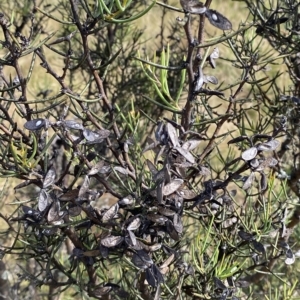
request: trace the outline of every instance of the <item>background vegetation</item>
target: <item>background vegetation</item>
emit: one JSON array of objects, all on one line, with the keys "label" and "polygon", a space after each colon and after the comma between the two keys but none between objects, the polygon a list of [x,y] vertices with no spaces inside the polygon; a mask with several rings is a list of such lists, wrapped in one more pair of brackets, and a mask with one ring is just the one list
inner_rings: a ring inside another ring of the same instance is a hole
[{"label": "background vegetation", "polygon": [[165,2],[104,0],[20,1],[2,0],[0,10],[0,171],[2,188],[0,206],[0,299],[284,299],[300,299],[298,278],[299,234],[299,118],[300,88],[299,3],[295,0],[273,1],[207,1],[192,14],[195,3],[182,0]]}]

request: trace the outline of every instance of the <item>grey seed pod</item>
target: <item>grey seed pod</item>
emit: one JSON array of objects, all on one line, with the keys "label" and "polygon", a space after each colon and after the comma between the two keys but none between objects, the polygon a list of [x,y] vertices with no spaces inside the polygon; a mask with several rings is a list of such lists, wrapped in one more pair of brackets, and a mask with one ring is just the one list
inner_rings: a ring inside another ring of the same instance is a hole
[{"label": "grey seed pod", "polygon": [[208,9],[207,9],[205,13],[205,15],[208,19],[212,25],[220,29],[224,30],[228,30],[232,29],[232,25],[230,21],[228,19],[218,12],[214,10]]}]

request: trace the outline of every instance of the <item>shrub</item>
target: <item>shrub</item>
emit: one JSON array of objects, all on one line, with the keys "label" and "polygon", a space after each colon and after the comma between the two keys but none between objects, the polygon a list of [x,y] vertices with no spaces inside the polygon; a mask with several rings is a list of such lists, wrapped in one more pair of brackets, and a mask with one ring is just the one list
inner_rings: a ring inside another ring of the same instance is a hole
[{"label": "shrub", "polygon": [[[1,250],[0,275],[1,299],[44,299],[72,298],[121,299],[243,299],[250,298],[291,299],[298,295],[296,271],[298,239],[293,230],[299,222],[298,120],[299,116],[299,30],[297,1],[284,1],[280,7],[270,2],[246,0],[220,6],[209,0],[202,4],[194,0],[183,0],[173,5],[157,2],[63,0],[59,2],[28,1],[19,2],[3,1],[1,14],[0,103],[0,174],[3,178]],[[152,31],[160,32],[147,41],[146,33],[138,28],[148,21]],[[229,7],[238,5],[244,12],[239,21]],[[12,266],[17,258],[16,274],[12,274]],[[12,185],[15,195],[9,195]]]}]

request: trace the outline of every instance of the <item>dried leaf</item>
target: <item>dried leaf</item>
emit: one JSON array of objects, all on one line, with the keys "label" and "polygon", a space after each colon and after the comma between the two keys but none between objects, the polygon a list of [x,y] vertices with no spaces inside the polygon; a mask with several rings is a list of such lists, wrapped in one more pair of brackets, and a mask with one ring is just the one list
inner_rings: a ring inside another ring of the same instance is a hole
[{"label": "dried leaf", "polygon": [[135,247],[137,243],[136,237],[134,233],[132,231],[128,230],[129,237],[131,241],[132,246]]},{"label": "dried leaf", "polygon": [[212,68],[214,69],[216,68],[216,64],[215,59],[217,59],[219,56],[219,50],[217,46],[216,48],[214,48],[213,52],[209,55],[207,59]]},{"label": "dried leaf", "polygon": [[155,132],[155,137],[157,141],[163,144],[165,144],[166,139],[167,135],[166,132],[165,125],[162,121],[158,121],[157,126],[157,128]]},{"label": "dried leaf", "polygon": [[238,220],[237,217],[233,217],[228,219],[227,219],[223,222],[222,223],[222,228],[228,228],[235,224]]},{"label": "dried leaf", "polygon": [[118,212],[119,211],[119,207],[118,203],[117,203],[113,205],[103,214],[102,219],[103,222],[108,221],[113,219]]},{"label": "dried leaf", "polygon": [[157,251],[157,250],[161,249],[162,246],[163,245],[158,243],[147,247],[148,251],[153,252]]},{"label": "dried leaf", "polygon": [[100,191],[96,190],[88,190],[87,194],[89,202],[90,201],[94,201],[96,200],[103,195],[103,191],[101,189]]},{"label": "dried leaf", "polygon": [[170,182],[171,183],[166,184],[163,188],[163,195],[167,196],[174,193],[174,192],[178,190],[181,185],[183,184],[184,180],[180,179],[175,179]]},{"label": "dried leaf", "polygon": [[267,158],[260,163],[260,164],[256,169],[256,171],[261,171],[268,167],[272,167],[276,165],[277,165],[278,161],[274,158],[273,157],[269,157]]},{"label": "dried leaf", "polygon": [[147,159],[146,162],[149,169],[153,177],[154,176],[158,173],[158,170],[157,169],[151,161]]},{"label": "dried leaf", "polygon": [[163,282],[164,282],[164,280],[163,276],[158,267],[154,264],[152,264],[151,268],[157,282],[157,284],[159,284]]},{"label": "dried leaf", "polygon": [[42,189],[40,192],[38,202],[38,208],[40,212],[44,211],[47,208],[48,204],[48,196],[49,196],[47,192],[46,191]]},{"label": "dried leaf", "polygon": [[132,257],[132,263],[137,267],[141,269],[146,269],[148,268],[148,264],[145,263],[140,257],[140,256],[135,253],[134,253]]},{"label": "dried leaf", "polygon": [[257,149],[256,147],[252,147],[248,149],[242,153],[242,159],[246,161],[250,161],[250,160],[254,159],[257,154]]},{"label": "dried leaf", "polygon": [[295,255],[294,255],[290,258],[286,258],[285,260],[285,264],[290,265],[294,263],[295,261]]},{"label": "dried leaf", "polygon": [[104,166],[100,169],[99,169],[98,173],[102,174],[106,174],[111,172],[111,168],[108,164],[107,166]]},{"label": "dried leaf", "polygon": [[86,195],[89,188],[90,181],[88,176],[85,176],[84,182],[82,184],[79,191],[78,198],[81,199],[86,199]]},{"label": "dried leaf", "polygon": [[68,212],[71,217],[75,217],[79,215],[80,215],[80,214],[82,210],[79,206],[71,204],[68,204]]},{"label": "dried leaf", "polygon": [[230,21],[228,19],[218,12],[214,10],[208,9],[207,9],[205,13],[205,15],[208,19],[212,25],[220,29],[224,30],[228,30],[232,29],[232,25]]},{"label": "dried leaf", "polygon": [[119,205],[123,207],[124,206],[130,206],[134,204],[135,203],[135,199],[130,195],[128,195],[128,196],[121,199],[120,199],[118,203],[119,203]]},{"label": "dried leaf", "polygon": [[186,141],[182,146],[182,148],[188,151],[191,151],[197,148],[201,142],[201,140],[188,140],[190,141]]},{"label": "dried leaf", "polygon": [[184,149],[181,147],[175,147],[174,149],[180,153],[186,160],[193,164],[195,163],[195,159],[191,153],[185,149]]},{"label": "dried leaf", "polygon": [[252,168],[257,168],[258,167],[260,162],[259,161],[257,158],[252,159],[250,162],[250,166],[251,164]]},{"label": "dried leaf", "polygon": [[204,83],[211,83],[216,85],[217,83],[218,85],[218,80],[215,76],[209,75],[204,75]]},{"label": "dried leaf", "polygon": [[144,153],[148,151],[153,149],[158,146],[159,142],[155,142],[154,140],[149,137],[147,137],[147,144],[143,150],[142,154],[143,153]]},{"label": "dried leaf", "polygon": [[115,166],[113,169],[118,172],[124,175],[128,175],[128,170],[124,168],[119,166]]},{"label": "dried leaf", "polygon": [[90,144],[100,143],[111,134],[109,130],[105,130],[93,131],[88,129],[84,129],[83,132],[83,134],[89,145]]},{"label": "dried leaf", "polygon": [[175,208],[176,206],[177,211],[181,210],[183,206],[184,200],[181,196],[177,195],[176,194],[174,198],[174,194],[173,196],[173,199],[175,203]]},{"label": "dried leaf", "polygon": [[165,151],[166,146],[164,144],[156,154],[155,157],[154,164],[157,165],[158,163],[159,158],[162,156]]},{"label": "dried leaf", "polygon": [[177,129],[182,133],[186,132],[185,131],[183,127],[183,126],[172,120],[165,117],[164,116],[164,120],[165,120],[169,123],[170,123]]},{"label": "dried leaf", "polygon": [[141,223],[141,219],[138,217],[136,218],[134,218],[134,220],[130,222],[128,226],[127,225],[127,230],[133,231],[134,230],[138,229],[140,227]]},{"label": "dried leaf", "polygon": [[276,140],[271,140],[265,143],[262,143],[258,145],[257,146],[258,151],[274,151],[280,144],[280,142]]},{"label": "dried leaf", "polygon": [[238,234],[240,237],[242,239],[246,241],[252,241],[254,240],[254,236],[251,234],[242,230],[241,229],[238,233]]},{"label": "dried leaf", "polygon": [[132,243],[132,239],[130,238],[134,237],[130,235],[130,232],[127,237],[126,235],[125,237],[125,241],[128,246],[129,247],[135,250],[139,250],[146,249],[147,247],[147,246],[143,244],[143,243],[138,240],[137,241],[135,236],[134,234],[135,241],[134,239],[135,244]]},{"label": "dried leaf", "polygon": [[156,289],[156,292],[154,297],[153,300],[160,300],[161,298],[161,288],[159,284]]},{"label": "dried leaf", "polygon": [[169,220],[167,220],[166,225],[167,231],[170,236],[173,240],[177,241],[179,240],[179,236],[177,232],[174,227],[173,223]]},{"label": "dried leaf", "polygon": [[56,221],[61,218],[61,215],[59,215],[60,211],[60,202],[56,200],[54,201],[53,201],[49,210],[47,217],[48,222],[51,223],[55,221]]},{"label": "dried leaf", "polygon": [[265,249],[262,243],[259,242],[255,240],[253,240],[252,243],[253,246],[256,251],[260,253],[265,253]]},{"label": "dried leaf", "polygon": [[211,58],[215,59],[219,58],[219,48],[217,47],[215,47],[210,55]]},{"label": "dried leaf", "polygon": [[273,167],[277,165],[278,163],[278,162],[275,158],[271,157],[266,159],[268,161],[268,165],[269,167]]},{"label": "dried leaf", "polygon": [[124,237],[120,236],[108,236],[102,239],[101,240],[101,245],[102,245],[108,248],[114,247],[118,245],[124,241]]},{"label": "dried leaf", "polygon": [[207,9],[203,4],[202,2],[186,0],[180,0],[181,5],[186,13],[187,12],[194,14],[201,14],[205,13]]},{"label": "dried leaf", "polygon": [[47,126],[48,122],[48,120],[46,119],[37,118],[39,119],[30,120],[32,121],[27,121],[24,125],[25,128],[31,131],[35,131]]},{"label": "dried leaf", "polygon": [[84,128],[82,124],[77,122],[73,120],[66,120],[63,122],[63,126],[64,126],[71,129],[80,130],[84,130]]},{"label": "dried leaf", "polygon": [[60,225],[64,223],[64,220],[63,219],[59,219],[57,220],[52,222],[53,225]]},{"label": "dried leaf", "polygon": [[42,214],[40,213],[41,212],[30,207],[26,206],[25,207],[23,204],[22,209],[25,215],[24,216],[34,220],[35,221],[40,221],[42,218]]},{"label": "dried leaf", "polygon": [[251,173],[245,182],[242,188],[242,189],[246,190],[249,189],[252,185],[255,178],[255,177],[254,173]]},{"label": "dried leaf", "polygon": [[267,188],[268,187],[266,175],[263,173],[261,173],[261,178],[260,185],[261,191],[265,191]]},{"label": "dried leaf", "polygon": [[195,76],[193,91],[195,93],[199,93],[203,85],[204,81],[204,77],[201,66],[199,64],[198,71],[198,72],[196,76]]},{"label": "dried leaf", "polygon": [[79,189],[75,189],[71,190],[59,196],[59,200],[62,201],[70,201],[74,200],[78,197],[79,191]]},{"label": "dried leaf", "polygon": [[216,287],[222,290],[227,290],[227,288],[220,279],[219,279],[215,277],[213,279]]},{"label": "dried leaf", "polygon": [[162,182],[165,181],[166,177],[166,169],[164,166],[164,168],[160,170],[153,176],[153,180],[158,183],[158,182]]},{"label": "dried leaf", "polygon": [[94,296],[98,298],[103,296],[107,294],[112,291],[112,287],[108,286],[103,286],[105,287],[102,287],[94,289],[93,294]]},{"label": "dried leaf", "polygon": [[76,142],[78,139],[78,142],[80,138],[80,143],[78,144],[82,144],[83,143],[80,137],[72,134],[70,134],[70,136],[73,142]]},{"label": "dried leaf", "polygon": [[179,144],[179,142],[176,130],[172,124],[171,123],[167,123],[166,126],[168,134],[172,144],[173,144],[174,147],[177,147]]},{"label": "dried leaf", "polygon": [[184,169],[189,168],[194,166],[194,164],[184,161],[186,162],[178,163],[174,163],[174,166],[178,168]]},{"label": "dried leaf", "polygon": [[[23,205],[22,204],[22,209],[25,214],[32,215],[34,214],[35,210],[33,208]],[[38,214],[39,212],[36,211]]]},{"label": "dried leaf", "polygon": [[153,264],[153,261],[149,255],[146,251],[142,249],[143,250],[138,250],[137,253],[142,260],[146,263],[150,265],[151,264]]},{"label": "dried leaf", "polygon": [[175,255],[173,252],[161,265],[160,267],[161,269],[167,267],[171,264],[175,257]]},{"label": "dried leaf", "polygon": [[203,176],[210,176],[211,175],[211,171],[207,168],[202,166],[200,166],[199,174]]},{"label": "dried leaf", "polygon": [[184,199],[188,200],[191,199],[192,199],[196,197],[196,193],[192,190],[183,189],[179,191],[179,193],[183,198]]},{"label": "dried leaf", "polygon": [[56,172],[53,166],[51,166],[46,175],[43,182],[43,189],[45,189],[51,185],[52,185],[55,180],[56,174]]},{"label": "dried leaf", "polygon": [[87,141],[92,142],[96,140],[99,140],[100,136],[97,132],[87,129],[84,129],[83,134],[85,138]]},{"label": "dried leaf", "polygon": [[183,231],[183,224],[181,218],[178,214],[175,214],[173,220],[173,224],[175,229],[178,233],[182,233]]},{"label": "dried leaf", "polygon": [[175,211],[171,209],[169,209],[165,207],[160,206],[158,207],[158,211],[161,215],[168,216],[173,216],[175,213]]},{"label": "dried leaf", "polygon": [[208,57],[208,60],[210,65],[214,70],[216,67],[216,63],[214,59],[210,57]]},{"label": "dried leaf", "polygon": [[104,165],[104,161],[98,161],[100,162],[96,163],[88,173],[89,176],[95,175],[96,174],[102,169]]},{"label": "dried leaf", "polygon": [[167,220],[168,222],[168,218],[167,218],[164,216],[157,214],[151,213],[147,215],[147,218],[151,221],[158,224],[164,225]]},{"label": "dried leaf", "polygon": [[153,288],[157,287],[157,283],[154,275],[151,269],[152,268],[147,268],[145,273],[147,282],[148,282],[150,286],[155,287]]}]

